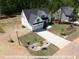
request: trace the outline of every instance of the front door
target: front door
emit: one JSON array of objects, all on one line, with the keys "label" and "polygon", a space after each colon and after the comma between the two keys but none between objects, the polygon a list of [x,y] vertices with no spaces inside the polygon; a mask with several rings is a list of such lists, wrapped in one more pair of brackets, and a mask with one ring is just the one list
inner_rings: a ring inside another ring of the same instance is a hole
[{"label": "front door", "polygon": [[49,24],[45,21],[44,20],[43,28],[46,29],[48,25]]}]

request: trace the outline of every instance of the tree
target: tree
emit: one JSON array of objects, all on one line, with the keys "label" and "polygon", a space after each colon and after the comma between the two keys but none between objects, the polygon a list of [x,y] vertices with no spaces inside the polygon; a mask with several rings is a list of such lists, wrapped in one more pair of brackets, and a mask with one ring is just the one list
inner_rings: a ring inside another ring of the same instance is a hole
[{"label": "tree", "polygon": [[1,8],[1,12],[5,14],[10,14],[16,12],[18,10],[19,12],[19,7],[17,7],[18,3],[17,0],[4,0],[6,1],[1,0],[0,3]]},{"label": "tree", "polygon": [[46,7],[47,3],[47,0],[41,0],[43,1],[39,0],[40,1],[36,0],[4,0],[6,1],[0,0],[0,11],[5,14],[10,14],[18,11],[19,12],[20,10],[20,13],[22,9],[26,9],[37,8]]},{"label": "tree", "polygon": [[27,9],[36,8],[40,8],[45,7],[49,9],[52,13],[59,9],[60,7],[65,6],[72,6],[76,8],[76,10],[79,6],[79,0],[38,0],[40,1],[36,0],[7,0],[3,1],[5,0],[0,0],[0,12],[6,14],[12,14],[16,12],[21,12],[22,9]]},{"label": "tree", "polygon": [[59,9],[62,5],[61,0],[48,0],[48,7],[50,11],[54,12]]},{"label": "tree", "polygon": [[61,0],[63,5],[61,6],[74,6],[74,0]]}]

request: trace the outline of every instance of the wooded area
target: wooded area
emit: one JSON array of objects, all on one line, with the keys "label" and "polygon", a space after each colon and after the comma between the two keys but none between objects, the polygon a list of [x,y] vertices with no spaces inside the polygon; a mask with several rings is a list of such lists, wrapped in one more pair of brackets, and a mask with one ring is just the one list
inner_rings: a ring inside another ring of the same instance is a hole
[{"label": "wooded area", "polygon": [[23,8],[24,9],[28,9],[35,8],[40,8],[44,7],[47,8],[52,12],[56,11],[57,9],[63,6],[71,6],[75,8],[77,12],[78,10],[79,12],[79,0],[0,0],[0,10],[1,14],[12,14],[17,12],[21,12]]}]

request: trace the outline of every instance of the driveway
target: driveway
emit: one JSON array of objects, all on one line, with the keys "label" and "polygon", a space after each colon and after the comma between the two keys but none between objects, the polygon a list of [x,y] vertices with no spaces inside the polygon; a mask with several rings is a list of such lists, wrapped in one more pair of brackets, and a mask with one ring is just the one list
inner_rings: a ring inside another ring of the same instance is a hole
[{"label": "driveway", "polygon": [[53,44],[59,48],[62,48],[71,42],[67,40],[56,35],[48,31],[39,31],[41,32],[36,32],[37,34],[46,40]]}]

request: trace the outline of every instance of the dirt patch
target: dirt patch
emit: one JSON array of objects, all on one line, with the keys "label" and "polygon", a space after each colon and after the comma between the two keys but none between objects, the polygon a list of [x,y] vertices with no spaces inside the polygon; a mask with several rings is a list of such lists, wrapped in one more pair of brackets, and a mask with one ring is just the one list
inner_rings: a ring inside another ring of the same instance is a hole
[{"label": "dirt patch", "polygon": [[[0,36],[0,55],[30,55],[30,53],[26,50],[28,49],[25,49],[22,45],[20,46],[18,42],[18,40],[16,34],[16,30],[12,29],[14,30],[7,32],[4,34]],[[25,29],[19,28],[18,31],[18,36],[24,35],[25,34],[29,32],[29,31]],[[13,43],[7,42],[11,39],[15,42]],[[9,36],[10,34],[10,38]]]},{"label": "dirt patch", "polygon": [[[23,55],[27,56],[30,56],[31,55],[25,47],[24,48],[20,42],[21,45],[19,45],[16,33],[16,30],[18,32],[18,36],[21,36],[26,34],[30,32],[28,29],[24,28],[21,27],[20,20],[20,16],[19,15],[17,16],[12,18],[8,18],[6,19],[0,20],[0,25],[3,29],[4,30],[7,32],[3,34],[0,34],[0,56],[8,56],[6,55],[11,56],[12,54],[12,56],[16,55],[21,56],[25,56]],[[8,41],[10,41],[11,38],[14,42],[15,43],[11,43]],[[7,29],[4,28],[8,27],[7,28]],[[6,25],[7,24],[9,25]],[[12,24],[12,25],[11,26],[11,24]]]},{"label": "dirt patch", "polygon": [[6,17],[2,19],[0,19],[0,23],[15,23],[13,22],[17,23],[15,22],[21,22],[19,21],[20,19],[20,15],[16,15],[16,17],[7,17],[9,18]]},{"label": "dirt patch", "polygon": [[8,30],[12,30],[17,27],[19,26],[17,25],[21,25],[20,21],[21,23],[20,19],[20,15],[16,15],[16,17],[4,19],[0,20],[0,27],[4,29],[3,30],[6,32]]},{"label": "dirt patch", "polygon": [[0,26],[0,33],[5,33],[5,32]]}]

